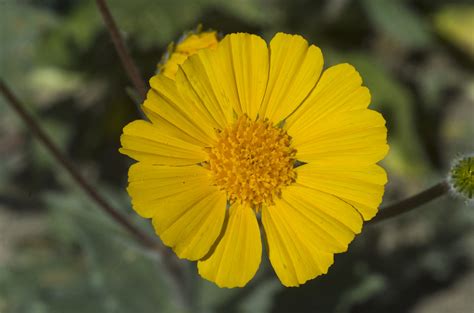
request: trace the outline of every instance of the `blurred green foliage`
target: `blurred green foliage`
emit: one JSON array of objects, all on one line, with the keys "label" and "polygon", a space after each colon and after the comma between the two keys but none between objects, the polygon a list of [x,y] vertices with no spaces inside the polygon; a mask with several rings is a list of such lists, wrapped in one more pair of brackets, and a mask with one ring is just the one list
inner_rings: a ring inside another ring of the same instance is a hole
[{"label": "blurred green foliage", "polygon": [[[401,218],[366,229],[354,242],[347,253],[338,256],[329,274],[297,288],[284,289],[277,281],[266,259],[253,282],[243,289],[220,289],[198,277],[194,263],[179,261],[185,273],[188,300],[184,301],[162,268],[160,259],[141,248],[88,200],[0,99],[0,313],[142,312],[341,312],[423,312],[423,301],[450,290],[464,276],[474,271],[474,213],[461,201],[444,199]],[[322,48],[327,66],[342,62],[352,63],[359,69],[373,96],[373,107],[383,112],[388,122],[391,151],[384,163],[390,178],[385,199],[386,203],[413,193],[443,177],[453,156],[474,150],[474,125],[473,28],[474,6],[468,1],[415,0],[395,1],[366,0],[362,1],[262,0],[143,0],[133,1],[108,1],[144,77],[151,77],[168,43],[199,23],[222,32],[248,31],[269,38],[277,31],[299,33]],[[151,226],[132,212],[125,190],[129,160],[117,153],[121,128],[140,115],[127,89],[130,85],[92,0],[1,0],[0,5],[0,76],[10,84],[61,148],[68,153],[90,181],[132,220],[152,234]],[[465,303],[454,304],[453,312],[466,312],[474,304],[467,294]],[[36,218],[44,228],[35,232],[23,221],[27,217]]]}]

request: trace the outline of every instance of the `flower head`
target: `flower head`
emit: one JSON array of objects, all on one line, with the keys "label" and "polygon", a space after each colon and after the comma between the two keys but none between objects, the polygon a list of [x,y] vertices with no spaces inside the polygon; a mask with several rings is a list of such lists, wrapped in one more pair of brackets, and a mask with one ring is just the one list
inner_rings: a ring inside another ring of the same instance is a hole
[{"label": "flower head", "polygon": [[218,40],[217,32],[213,31],[201,31],[201,27],[199,25],[197,29],[198,30],[189,32],[184,34],[177,44],[172,43],[168,46],[168,50],[161,61],[158,65],[159,72],[169,78],[174,79],[179,66],[184,63],[187,58],[201,50],[207,48],[214,48],[217,46]]},{"label": "flower head", "polygon": [[387,153],[385,120],[380,114],[367,108],[370,103],[370,95],[356,70],[349,64],[336,65],[322,72],[323,58],[320,49],[298,36],[279,33],[268,44],[258,36],[239,33],[227,35],[214,49],[204,49],[191,56],[178,68],[174,79],[159,74],[150,80],[151,88],[142,107],[150,121],[135,121],[124,127],[121,152],[138,161],[130,168],[128,189],[135,211],[143,217],[152,219],[155,230],[165,244],[171,247],[179,257],[197,261],[200,275],[223,287],[244,286],[255,274],[259,266],[262,252],[261,233],[257,219],[261,218],[270,261],[281,282],[286,286],[297,286],[329,270],[334,254],[346,251],[354,236],[361,231],[363,221],[374,217],[382,198],[387,179],[385,171],[377,164]]}]

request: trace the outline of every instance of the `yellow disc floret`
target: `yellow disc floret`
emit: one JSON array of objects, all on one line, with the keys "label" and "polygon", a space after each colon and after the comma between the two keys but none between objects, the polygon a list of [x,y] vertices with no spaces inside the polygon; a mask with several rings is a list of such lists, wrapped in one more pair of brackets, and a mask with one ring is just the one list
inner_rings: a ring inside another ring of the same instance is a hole
[{"label": "yellow disc floret", "polygon": [[216,185],[226,192],[231,203],[238,201],[249,205],[258,210],[262,204],[273,204],[274,197],[280,196],[282,187],[286,186],[294,182],[296,177],[294,166],[296,150],[290,146],[291,138],[282,128],[274,127],[270,122],[261,120],[253,121],[244,115],[239,118],[235,123],[222,131],[218,136],[218,140],[215,146],[207,149],[210,158],[208,166],[212,173]]}]

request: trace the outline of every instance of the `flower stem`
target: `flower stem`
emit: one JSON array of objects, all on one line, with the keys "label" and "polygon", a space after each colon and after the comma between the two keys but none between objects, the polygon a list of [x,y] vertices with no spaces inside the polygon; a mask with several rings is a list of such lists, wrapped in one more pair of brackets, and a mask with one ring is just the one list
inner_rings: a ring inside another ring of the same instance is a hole
[{"label": "flower stem", "polygon": [[33,133],[37,138],[72,177],[82,189],[103,211],[135,237],[145,246],[154,250],[160,251],[163,250],[161,246],[138,228],[132,224],[118,211],[114,208],[90,185],[73,165],[71,161],[65,156],[53,142],[41,127],[25,109],[24,106],[2,80],[0,80],[0,91],[4,96],[8,103],[28,126]]},{"label": "flower stem", "polygon": [[367,224],[374,224],[385,220],[405,213],[410,211],[435,199],[445,194],[449,191],[449,185],[447,181],[443,180],[437,184],[415,195],[400,201],[387,206],[381,209],[377,216],[368,222]]},{"label": "flower stem", "polygon": [[0,78],[0,93],[5,97],[6,101],[14,110],[30,129],[37,138],[52,155],[55,159],[71,176],[80,187],[97,205],[104,212],[114,220],[134,237],[144,247],[161,255],[163,263],[168,272],[179,290],[183,290],[185,286],[180,266],[173,255],[167,249],[163,249],[163,246],[149,236],[139,228],[134,225],[123,215],[118,210],[113,207],[97,192],[93,186],[89,184],[72,163],[58,148],[47,134],[35,120],[30,113],[26,111],[25,107],[2,80]]},{"label": "flower stem", "polygon": [[140,97],[143,101],[146,97],[146,88],[143,80],[136,65],[133,60],[127,48],[115,22],[112,16],[105,0],[96,0],[97,5],[113,42],[115,49],[117,52],[124,68]]}]

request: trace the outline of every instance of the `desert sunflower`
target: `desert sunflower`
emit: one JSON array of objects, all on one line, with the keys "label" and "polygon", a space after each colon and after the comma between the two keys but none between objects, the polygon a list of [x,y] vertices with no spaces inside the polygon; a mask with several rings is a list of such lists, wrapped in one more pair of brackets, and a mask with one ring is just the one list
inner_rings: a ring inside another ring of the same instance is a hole
[{"label": "desert sunflower", "polygon": [[319,48],[309,44],[301,36],[279,33],[274,36],[269,45],[258,36],[242,33],[228,35],[220,41],[215,49],[202,49],[179,66],[174,79],[161,75],[154,76],[143,109],[150,121],[139,120],[130,123],[123,130],[121,152],[138,161],[130,167],[128,191],[135,211],[144,218],[151,218],[157,234],[181,258],[197,261],[200,275],[222,287],[244,286],[255,274],[261,261],[263,235],[271,264],[283,286],[297,286],[327,271],[333,261],[334,254],[346,251],[354,236],[361,231],[363,221],[374,217],[381,201],[387,179],[385,171],[377,164],[388,152],[385,122],[381,114],[369,109],[370,94],[357,71],[350,64],[340,64],[323,71],[323,57]]}]

